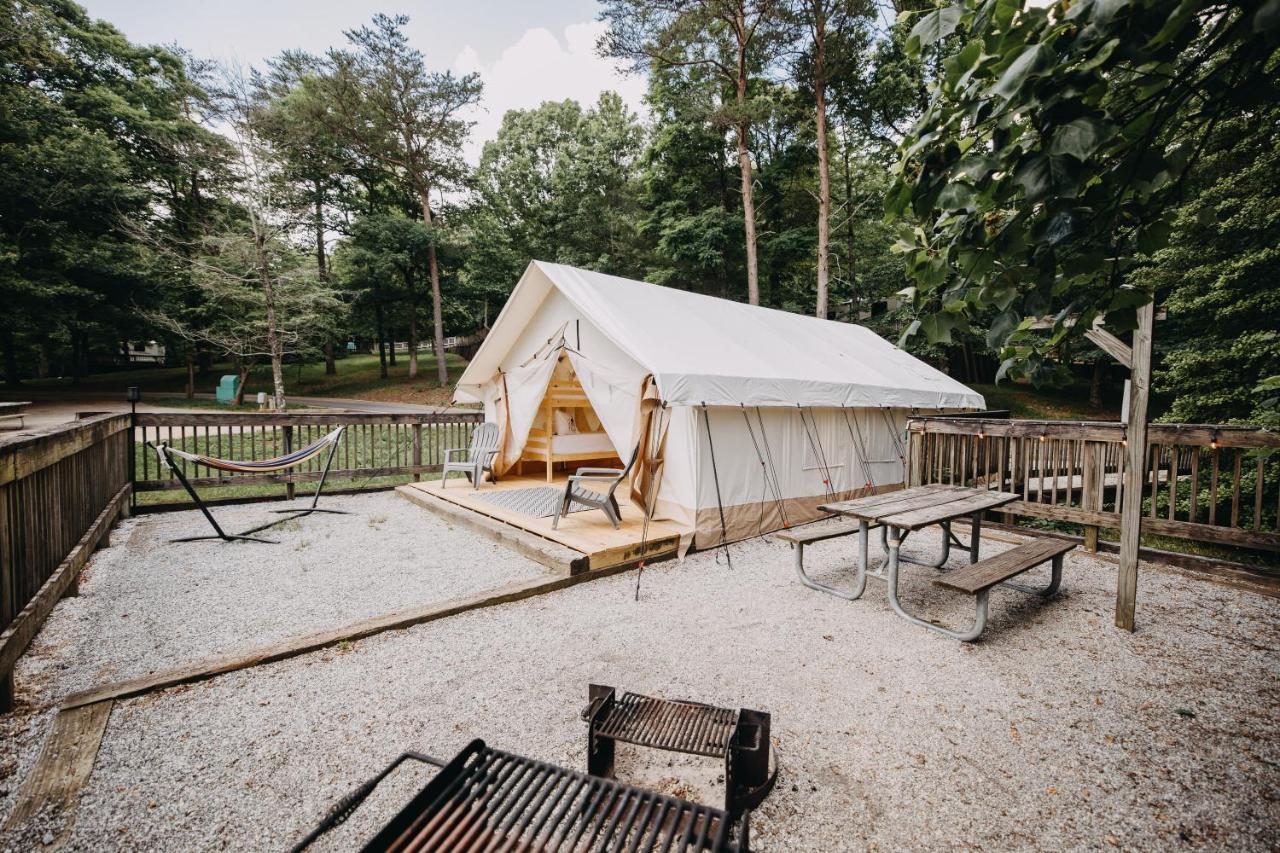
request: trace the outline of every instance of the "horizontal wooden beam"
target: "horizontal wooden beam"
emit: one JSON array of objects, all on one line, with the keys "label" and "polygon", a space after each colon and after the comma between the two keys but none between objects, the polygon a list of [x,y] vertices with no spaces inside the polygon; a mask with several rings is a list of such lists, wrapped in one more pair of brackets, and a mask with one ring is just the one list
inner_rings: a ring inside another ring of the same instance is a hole
[{"label": "horizontal wooden beam", "polygon": [[49,426],[0,438],[0,485],[22,479],[129,428],[129,415],[105,414],[74,422]]},{"label": "horizontal wooden beam", "polygon": [[361,413],[336,411],[327,414],[289,413],[194,412],[186,413],[139,413],[136,417],[138,426],[157,427],[211,427],[218,426],[275,427],[309,425],[335,427],[341,425],[409,425],[471,424],[484,422],[484,412],[464,413]]},{"label": "horizontal wooden beam", "polygon": [[1145,517],[1142,522],[1142,533],[1147,534],[1165,535],[1176,538],[1207,542],[1222,545],[1273,551],[1280,551],[1280,534],[1257,532],[1236,527],[1212,525],[1161,518]]},{"label": "horizontal wooden beam", "polygon": [[914,432],[934,434],[967,435],[983,435],[991,437],[1046,438],[1118,442],[1124,439],[1124,426],[1118,423],[1102,422],[1008,420],[996,420],[986,421],[974,418],[922,417],[909,420],[909,429]]},{"label": "horizontal wooden beam", "polygon": [[[911,432],[952,435],[984,435],[989,437],[1054,438],[1118,443],[1126,439],[1126,426],[1119,422],[980,419],[976,417],[929,416],[909,418],[908,427]],[[1148,442],[1152,444],[1208,447],[1215,443],[1223,448],[1280,448],[1280,432],[1257,427],[1229,425],[1153,423],[1148,426]]]}]

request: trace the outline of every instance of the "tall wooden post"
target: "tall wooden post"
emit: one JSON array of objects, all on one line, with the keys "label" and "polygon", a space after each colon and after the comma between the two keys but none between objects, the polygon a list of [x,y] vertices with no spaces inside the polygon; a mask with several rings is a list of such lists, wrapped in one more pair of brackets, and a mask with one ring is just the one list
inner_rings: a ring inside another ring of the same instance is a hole
[{"label": "tall wooden post", "polygon": [[1133,336],[1131,359],[1131,393],[1126,432],[1126,459],[1120,523],[1120,547],[1115,620],[1116,627],[1134,631],[1138,572],[1138,556],[1141,528],[1141,512],[1143,496],[1143,476],[1146,469],[1147,441],[1147,418],[1150,393],[1154,306],[1152,301],[1138,310],[1138,326]]}]

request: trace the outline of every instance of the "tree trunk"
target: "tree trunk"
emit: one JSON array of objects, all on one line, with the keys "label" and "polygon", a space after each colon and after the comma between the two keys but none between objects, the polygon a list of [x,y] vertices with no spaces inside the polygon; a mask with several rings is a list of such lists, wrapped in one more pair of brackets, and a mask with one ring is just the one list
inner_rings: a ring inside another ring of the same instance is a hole
[{"label": "tree trunk", "polygon": [[408,335],[409,357],[408,377],[412,379],[417,377],[418,371],[418,337],[417,316],[418,304],[416,298],[410,300],[410,306]]},{"label": "tree trunk", "polygon": [[[384,311],[381,301],[377,301],[375,305],[376,328],[380,370],[380,378],[385,379],[388,377],[388,365],[385,330],[384,325]],[[378,299],[377,294],[374,299]]]},{"label": "tree trunk", "polygon": [[738,19],[739,44],[737,58],[736,98],[739,117],[736,128],[737,153],[741,175],[748,286],[748,300],[750,305],[759,305],[760,300],[756,243],[756,229],[753,178],[748,142],[750,123],[745,116],[747,87],[746,51],[745,36],[745,20],[740,8]]},{"label": "tree trunk", "polygon": [[1103,403],[1102,390],[1104,374],[1104,364],[1100,361],[1095,361],[1093,365],[1089,400],[1091,405],[1096,408],[1101,407]]},{"label": "tree trunk", "polygon": [[[318,276],[323,283],[328,281],[328,273],[325,242],[325,225],[323,213],[323,195],[321,183],[317,180],[313,184],[315,202],[314,209],[315,248]],[[337,371],[334,355],[334,345],[331,340],[324,343],[325,369],[325,375],[335,375]]]},{"label": "tree trunk", "polygon": [[237,360],[237,376],[238,378],[236,392],[234,399],[235,406],[239,407],[243,405],[248,376],[252,368],[252,362],[248,362],[243,360]]},{"label": "tree trunk", "polygon": [[844,208],[847,225],[846,232],[846,256],[844,260],[844,276],[850,288],[851,302],[855,310],[855,318],[859,299],[856,287],[855,267],[856,251],[856,232],[853,215],[854,209],[852,198],[852,179],[850,161],[851,140],[846,130],[843,146],[843,172],[845,196]]},{"label": "tree trunk", "polygon": [[[437,367],[438,380],[441,387],[449,385],[449,372],[445,356],[443,332],[442,301],[437,250],[433,239],[428,250],[429,270],[431,286],[433,325],[433,344]],[[428,190],[424,187],[419,189],[419,198],[425,223],[430,226],[433,222],[430,206]]]},{"label": "tree trunk", "polygon": [[825,71],[825,20],[823,3],[815,3],[814,41],[815,45],[815,67],[814,76],[816,111],[816,141],[818,157],[819,190],[818,195],[816,317],[825,319],[828,315],[829,287],[829,223],[831,200],[830,171],[827,143],[827,119],[825,97],[826,76]]},{"label": "tree trunk", "polygon": [[266,334],[267,347],[270,355],[273,386],[273,407],[275,411],[282,412],[286,410],[283,368],[283,346],[279,336],[278,323],[273,281],[269,271],[269,261],[266,255],[263,237],[260,232],[256,238],[260,280],[263,289],[267,323]]},{"label": "tree trunk", "polygon": [[186,373],[186,377],[185,398],[189,400],[194,399],[195,387],[195,361],[194,354],[189,347],[185,353]]}]

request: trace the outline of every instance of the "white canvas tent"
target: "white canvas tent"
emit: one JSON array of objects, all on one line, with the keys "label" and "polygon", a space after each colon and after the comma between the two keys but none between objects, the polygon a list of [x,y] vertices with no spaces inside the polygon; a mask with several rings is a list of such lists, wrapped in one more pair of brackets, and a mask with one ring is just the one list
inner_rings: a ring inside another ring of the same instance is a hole
[{"label": "white canvas tent", "polygon": [[641,447],[632,496],[652,507],[654,516],[682,528],[684,546],[707,547],[814,519],[820,503],[895,486],[904,476],[903,430],[909,413],[984,408],[982,396],[860,326],[762,308],[561,265],[532,261],[458,384],[458,399],[484,402],[488,419],[499,422],[504,432],[499,472],[520,460],[553,373],[566,357],[617,455],[624,460]]}]

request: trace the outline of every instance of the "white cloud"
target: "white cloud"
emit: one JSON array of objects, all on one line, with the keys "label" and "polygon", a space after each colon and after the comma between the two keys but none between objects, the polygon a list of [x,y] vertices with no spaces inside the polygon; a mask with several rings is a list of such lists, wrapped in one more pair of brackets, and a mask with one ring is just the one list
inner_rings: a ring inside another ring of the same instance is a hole
[{"label": "white cloud", "polygon": [[646,83],[641,76],[622,74],[623,64],[596,54],[595,44],[607,25],[602,22],[590,21],[565,27],[563,42],[545,28],[529,29],[493,62],[486,65],[475,48],[465,45],[453,63],[454,73],[478,72],[484,84],[483,106],[470,117],[476,122],[465,153],[470,162],[477,163],[484,142],[495,135],[507,110],[534,108],[546,101],[576,100],[585,106],[595,102],[602,91],[616,91],[633,110],[644,115],[643,98]]}]

